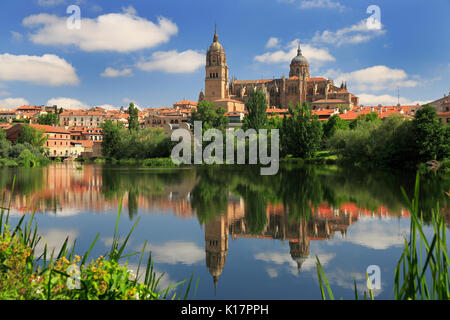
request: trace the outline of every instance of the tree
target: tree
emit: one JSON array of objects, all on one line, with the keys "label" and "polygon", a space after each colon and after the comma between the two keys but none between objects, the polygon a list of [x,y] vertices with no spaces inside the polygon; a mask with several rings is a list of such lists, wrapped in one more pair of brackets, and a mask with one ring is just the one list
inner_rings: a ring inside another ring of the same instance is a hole
[{"label": "tree", "polygon": [[130,131],[133,130],[139,130],[140,127],[139,124],[138,110],[134,105],[134,103],[130,103],[128,111],[129,116],[128,121],[128,127]]},{"label": "tree", "polygon": [[311,111],[307,103],[303,105],[298,104],[294,109],[291,104],[289,107],[289,116],[285,117],[283,121],[280,134],[281,138],[281,148],[282,154],[287,155],[289,154],[295,157],[306,158],[314,157],[315,152],[319,150],[323,134],[323,130],[322,125],[317,116],[313,116]]},{"label": "tree", "polygon": [[225,131],[229,123],[229,120],[227,116],[225,116],[226,110],[221,107],[216,108],[214,103],[206,100],[203,100],[199,102],[196,110],[192,111],[191,120],[192,125],[195,121],[201,121],[202,125],[203,131],[214,128],[218,129],[222,131]]},{"label": "tree", "polygon": [[360,123],[365,122],[381,121],[381,120],[378,116],[377,112],[371,112],[371,113],[359,115],[356,119],[350,122],[349,126],[352,130],[356,128]]},{"label": "tree", "polygon": [[41,125],[58,125],[59,123],[59,115],[56,113],[46,113],[48,114],[43,114],[39,116],[37,122]]},{"label": "tree", "polygon": [[103,130],[102,155],[108,158],[112,158],[116,157],[119,152],[121,148],[121,138],[124,133],[125,129],[121,123],[117,124],[113,123],[111,120],[107,120],[100,126]]},{"label": "tree", "polygon": [[413,121],[415,137],[415,142],[417,146],[419,161],[424,162],[435,159],[436,160],[441,159],[448,156],[448,140],[446,140],[446,130],[441,122],[438,118],[436,109],[430,105],[425,105],[417,111]]},{"label": "tree", "polygon": [[268,120],[266,109],[267,109],[267,102],[262,91],[258,90],[251,90],[249,98],[245,105],[248,112],[244,119],[243,129],[246,130],[250,128],[254,129],[257,131],[266,127]]},{"label": "tree", "polygon": [[26,124],[22,126],[22,127],[17,140],[17,143],[20,144],[28,143],[34,147],[38,147],[38,148],[43,146],[47,140],[47,138],[46,134],[42,131],[36,129]]},{"label": "tree", "polygon": [[343,120],[339,117],[340,116],[336,114],[334,115],[333,115],[324,123],[323,128],[324,138],[327,139],[331,138],[338,129],[348,129],[349,125],[348,121]]}]

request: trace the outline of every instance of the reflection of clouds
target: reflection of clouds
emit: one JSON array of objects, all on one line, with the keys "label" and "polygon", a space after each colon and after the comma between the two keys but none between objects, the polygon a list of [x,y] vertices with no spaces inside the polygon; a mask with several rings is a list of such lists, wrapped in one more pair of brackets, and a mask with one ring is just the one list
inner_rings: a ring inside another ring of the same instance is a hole
[{"label": "reflection of clouds", "polygon": [[[369,296],[369,291],[367,287],[367,279],[365,273],[357,272],[345,271],[341,269],[334,269],[331,271],[325,271],[325,275],[332,290],[336,286],[354,291],[354,280],[356,280],[356,285],[358,293],[360,300],[363,296],[364,292],[366,292],[368,298]],[[380,294],[383,290],[383,283],[381,283],[381,289],[377,290],[373,290],[374,297]],[[317,274],[314,274],[314,278],[317,279]],[[334,296],[338,299],[339,297]],[[380,278],[383,280],[383,277]]]},{"label": "reflection of clouds", "polygon": [[75,229],[68,229],[53,228],[41,233],[42,238],[36,246],[34,256],[38,257],[43,254],[44,250],[45,244],[47,244],[47,256],[49,257],[53,249],[55,250],[55,255],[58,254],[66,238],[69,237],[68,243],[68,247],[71,248],[74,240],[78,237],[79,231]]},{"label": "reflection of clouds", "polygon": [[[164,275],[161,278],[158,284],[158,289],[160,290],[164,290],[178,283],[178,282],[170,278],[169,274],[164,272]],[[145,278],[146,266],[143,262],[140,267],[139,274],[138,282],[142,283]],[[125,267],[134,274],[136,274],[138,268],[138,264],[129,264]],[[155,269],[153,269],[156,275],[156,279],[158,279],[163,273]],[[169,293],[173,292],[176,288],[169,290]]]},{"label": "reflection of clouds", "polygon": [[410,227],[409,220],[406,224],[403,220],[396,224],[392,219],[384,220],[372,218],[363,218],[349,228],[346,236],[342,241],[346,241],[364,246],[374,249],[383,250],[393,246],[404,246],[404,238],[408,236]]},{"label": "reflection of clouds", "polygon": [[[298,266],[296,261],[292,259],[291,255],[289,253],[269,252],[265,252],[263,253],[259,253],[254,256],[255,260],[260,260],[265,262],[283,266],[283,267],[270,266],[265,269],[271,278],[277,277],[283,268],[288,270],[286,271],[294,275],[298,275]],[[301,266],[301,271],[308,271],[315,270],[316,266],[316,254],[310,254],[304,261]],[[336,255],[333,253],[325,254],[318,253],[317,255],[319,258],[322,265],[323,266],[327,265]]]},{"label": "reflection of clouds", "polygon": [[113,242],[113,237],[107,237],[105,238],[101,238],[101,242],[107,247],[111,247]]},{"label": "reflection of clouds", "polygon": [[[188,265],[192,265],[197,263],[205,259],[205,253],[203,249],[199,247],[196,243],[191,242],[175,241],[170,241],[161,245],[151,245],[146,247],[146,251],[151,251],[153,260],[159,263],[164,263],[173,264],[182,263]],[[142,247],[139,249],[142,250]]]}]

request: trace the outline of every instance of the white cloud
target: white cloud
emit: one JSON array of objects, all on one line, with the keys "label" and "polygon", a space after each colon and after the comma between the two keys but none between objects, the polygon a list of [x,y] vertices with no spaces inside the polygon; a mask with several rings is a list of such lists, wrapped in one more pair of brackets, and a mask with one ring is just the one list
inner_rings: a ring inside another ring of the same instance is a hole
[{"label": "white cloud", "polygon": [[387,94],[380,95],[376,95],[364,93],[356,94],[360,99],[360,105],[372,106],[380,104],[383,105],[397,105],[399,100],[401,105],[414,105],[419,104],[421,105],[426,103],[426,101],[418,100],[414,100],[407,98],[401,96],[398,100],[398,96],[394,96]]},{"label": "white cloud", "polygon": [[46,54],[42,56],[16,55],[6,53],[0,55],[0,80],[5,81],[23,81],[37,84],[54,86],[67,85],[75,85],[79,83],[79,79],[77,75],[74,67],[65,60],[55,55],[50,54]]},{"label": "white cloud", "polygon": [[62,245],[67,237],[69,237],[68,245],[69,249],[74,240],[78,237],[78,230],[74,229],[68,229],[70,230],[65,229],[53,228],[54,229],[49,229],[45,231],[42,235],[43,239],[37,244],[34,254],[36,258],[43,254],[44,250],[45,244],[47,244],[47,255],[50,257],[52,250],[55,250],[55,255],[57,255]]},{"label": "white cloud", "polygon": [[118,110],[120,107],[115,106],[106,104],[102,105],[100,105],[96,107],[102,108],[106,110]]},{"label": "white cloud", "polygon": [[9,96],[10,94],[10,92],[6,91],[0,91],[0,96]]},{"label": "white cloud", "polygon": [[404,244],[404,238],[409,235],[410,223],[406,220],[402,220],[395,224],[391,219],[384,220],[369,218],[362,218],[348,230],[346,236],[341,240],[344,241],[353,243],[378,250],[385,250],[391,247],[402,247]]},{"label": "white cloud", "polygon": [[16,41],[22,41],[23,39],[23,35],[20,33],[15,31],[11,31],[12,38]]},{"label": "white cloud", "polygon": [[26,17],[23,21],[24,25],[36,30],[30,36],[31,41],[38,44],[49,45],[73,45],[78,46],[81,50],[90,52],[97,51],[114,51],[124,53],[153,47],[169,41],[171,36],[176,35],[178,31],[177,25],[165,17],[159,17],[156,23],[134,15],[132,7],[128,7],[124,13],[113,13],[101,15],[94,19],[88,18],[82,18],[81,23],[81,28],[72,30],[67,28],[67,18],[48,14],[39,14]]},{"label": "white cloud", "polygon": [[279,39],[275,37],[271,37],[268,41],[266,45],[266,48],[275,48],[279,47],[280,43]]},{"label": "white cloud", "polygon": [[366,20],[362,20],[357,24],[334,31],[326,30],[322,32],[316,32],[316,33],[312,40],[313,43],[318,43],[333,44],[339,46],[345,44],[354,44],[359,43],[366,42],[375,37],[384,34],[386,31],[381,24],[381,29],[368,29]]},{"label": "white cloud", "polygon": [[205,251],[196,244],[192,242],[175,241],[171,241],[161,245],[150,245],[146,250],[152,251],[152,258],[159,263],[164,263],[173,264],[182,263],[188,265],[192,265],[204,260],[205,258]]},{"label": "white cloud", "polygon": [[125,68],[121,70],[116,69],[109,67],[107,67],[103,73],[100,75],[103,77],[109,77],[111,78],[128,76],[132,76],[133,74],[132,70],[129,68]]},{"label": "white cloud", "polygon": [[78,100],[71,98],[61,97],[57,97],[59,98],[53,98],[49,100],[48,99],[47,105],[50,106],[56,105],[60,108],[69,109],[84,109],[88,107],[86,104]]},{"label": "white cloud", "polygon": [[29,101],[23,98],[8,98],[4,99],[0,99],[0,107],[3,108],[16,108],[22,106],[31,104],[29,102]]},{"label": "white cloud", "polygon": [[[360,272],[351,272],[346,270],[338,269],[334,269],[334,270],[326,272],[326,276],[332,290],[334,284],[342,288],[348,289],[354,291],[354,285],[356,280],[356,286],[360,297],[363,297],[364,293],[369,294],[367,286],[367,279],[365,274]],[[382,293],[384,285],[381,283],[381,290],[375,289],[373,291],[374,297]],[[314,276],[317,280],[317,276],[315,273]]]},{"label": "white cloud", "polygon": [[379,91],[387,89],[396,89],[398,87],[416,87],[420,82],[409,79],[408,73],[401,69],[392,69],[383,65],[377,65],[348,73],[344,73],[334,70],[329,70],[326,72],[326,76],[333,79],[338,82],[347,81],[352,90],[365,91]]},{"label": "white cloud", "polygon": [[[290,253],[286,252],[263,252],[255,255],[254,259],[263,261],[277,265],[287,265],[288,272],[294,275],[298,275],[298,266],[296,261],[291,257]],[[303,262],[301,266],[301,271],[310,271],[316,268],[316,259],[316,254],[310,254]],[[330,254],[326,253],[322,254],[320,252],[317,256],[318,256],[322,265],[325,266],[335,257],[334,253]],[[268,267],[266,270],[270,277],[277,277],[281,270],[274,267]]]},{"label": "white cloud", "polygon": [[136,9],[132,6],[131,5],[127,7],[123,7],[122,9],[125,14],[133,15],[137,15],[137,13]]},{"label": "white cloud", "polygon": [[132,99],[125,97],[122,101],[127,105],[124,107],[128,108],[129,104],[131,103],[135,104],[133,105],[140,110],[144,109],[139,105],[139,103],[138,102]]},{"label": "white cloud", "polygon": [[[289,63],[297,54],[299,40],[295,39],[286,46],[284,50],[280,50],[272,52],[267,52],[254,58],[258,62],[270,64]],[[335,58],[330,54],[326,48],[317,48],[312,46],[308,44],[302,44],[301,47],[303,55],[307,58],[308,62],[312,65],[317,66],[323,63],[331,61],[335,61]]]},{"label": "white cloud", "polygon": [[142,70],[147,71],[161,71],[169,73],[189,73],[194,72],[200,68],[205,65],[205,55],[196,51],[192,50],[188,50],[181,52],[175,50],[164,52],[156,52],[152,54],[152,56],[147,59],[142,60],[136,64],[136,67]]}]

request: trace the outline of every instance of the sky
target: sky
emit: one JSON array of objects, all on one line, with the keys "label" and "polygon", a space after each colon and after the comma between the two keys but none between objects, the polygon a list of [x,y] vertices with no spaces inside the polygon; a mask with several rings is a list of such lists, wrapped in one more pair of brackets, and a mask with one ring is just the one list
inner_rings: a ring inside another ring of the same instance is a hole
[{"label": "sky", "polygon": [[290,62],[295,55],[299,42],[310,65],[311,76],[332,78],[339,87],[341,81],[346,81],[348,90],[360,97],[362,105],[397,104],[399,94],[401,104],[425,103],[442,97],[450,92],[450,18],[450,0],[236,0],[232,1],[204,0],[114,0],[1,0],[0,5],[0,108],[13,108],[23,105],[56,105],[71,109],[99,106],[117,108],[133,102],[142,108],[172,106],[175,102],[186,99],[196,101],[204,85],[206,51],[212,41],[216,24],[220,41],[226,51],[230,77],[243,80],[281,78],[283,74],[288,75]]}]

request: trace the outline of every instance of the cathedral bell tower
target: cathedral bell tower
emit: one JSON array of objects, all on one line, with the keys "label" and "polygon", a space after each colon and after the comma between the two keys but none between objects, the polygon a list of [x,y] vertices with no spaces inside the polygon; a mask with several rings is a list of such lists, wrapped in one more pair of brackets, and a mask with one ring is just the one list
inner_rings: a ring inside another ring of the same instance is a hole
[{"label": "cathedral bell tower", "polygon": [[210,46],[207,52],[206,61],[205,93],[205,99],[210,101],[214,101],[222,99],[229,98],[229,94],[228,67],[226,63],[226,56],[225,51],[222,46],[218,40],[217,30],[216,28],[214,35],[213,42]]}]

